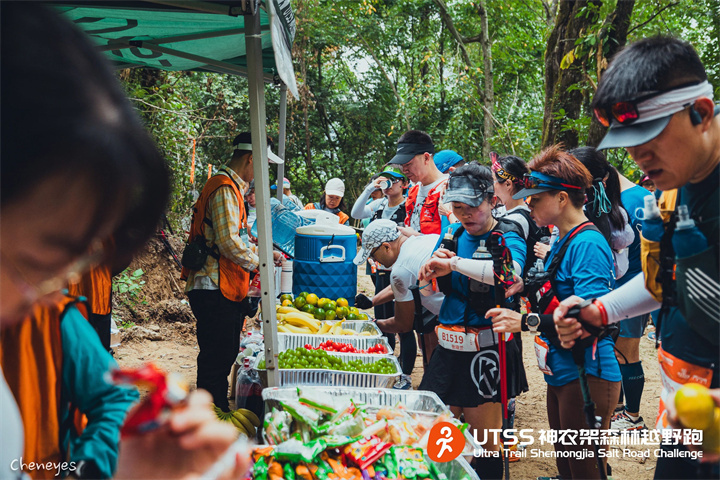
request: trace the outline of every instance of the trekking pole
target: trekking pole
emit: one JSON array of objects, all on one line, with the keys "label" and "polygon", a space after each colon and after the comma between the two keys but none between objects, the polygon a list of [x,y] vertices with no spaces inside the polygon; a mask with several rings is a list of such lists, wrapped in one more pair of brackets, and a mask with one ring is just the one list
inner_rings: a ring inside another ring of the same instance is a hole
[{"label": "trekking pole", "polygon": [[[590,390],[585,367],[585,348],[578,338],[571,350],[573,359],[578,371],[579,378],[579,382],[584,403],[583,409],[586,422],[590,429],[600,430],[602,423],[602,418],[595,415],[595,404],[591,397]],[[601,480],[607,480],[607,473],[603,465],[603,461],[599,454],[599,440],[593,442],[593,447]],[[579,313],[585,304],[581,303],[569,309],[566,318],[576,318],[580,322]],[[584,327],[590,327],[582,321]]]},{"label": "trekking pole", "polygon": [[[505,244],[504,237],[499,232],[492,232],[490,239],[490,250],[493,262],[494,284],[494,292],[496,307],[501,309],[505,303],[505,294],[507,282],[512,279],[512,259],[510,253]],[[507,396],[508,392],[507,385],[507,357],[505,339],[505,334],[500,332],[498,347],[499,352],[501,400],[502,416],[503,444],[505,479],[509,480],[509,452],[505,444],[505,433],[508,427],[508,414],[507,410],[508,400]],[[509,273],[510,279],[507,278]]]},{"label": "trekking pole", "polygon": [[159,233],[161,241],[172,257],[180,269],[182,269],[182,264],[179,258],[172,247],[163,229],[159,229]]},{"label": "trekking pole", "polygon": [[419,288],[417,284],[415,284],[408,287],[413,297],[415,307],[413,329],[418,333],[421,345],[423,360],[423,368],[427,366],[428,362],[423,330],[424,326],[423,321],[423,315],[421,299]]}]

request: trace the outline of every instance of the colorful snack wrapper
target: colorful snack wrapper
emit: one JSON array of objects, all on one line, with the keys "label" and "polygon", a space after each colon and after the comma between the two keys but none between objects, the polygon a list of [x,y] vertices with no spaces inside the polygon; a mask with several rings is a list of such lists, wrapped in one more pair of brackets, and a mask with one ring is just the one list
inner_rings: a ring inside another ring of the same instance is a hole
[{"label": "colorful snack wrapper", "polygon": [[320,438],[304,444],[294,439],[291,439],[277,446],[275,450],[275,455],[277,459],[296,463],[305,462],[312,462],[319,454],[325,450],[326,446],[324,442]]},{"label": "colorful snack wrapper", "polygon": [[337,414],[339,410],[334,404],[332,396],[324,396],[306,389],[302,390],[299,386],[297,390],[299,402],[321,413],[333,415]]},{"label": "colorful snack wrapper", "polygon": [[346,446],[343,450],[344,455],[363,470],[385,454],[392,446],[392,444],[384,442],[377,436],[373,436],[368,438],[363,438]]},{"label": "colorful snack wrapper", "polygon": [[430,471],[428,466],[424,459],[424,455],[422,450],[406,446],[396,446],[392,448],[392,452],[398,463],[399,472],[403,477],[407,479],[426,478],[430,477]]}]

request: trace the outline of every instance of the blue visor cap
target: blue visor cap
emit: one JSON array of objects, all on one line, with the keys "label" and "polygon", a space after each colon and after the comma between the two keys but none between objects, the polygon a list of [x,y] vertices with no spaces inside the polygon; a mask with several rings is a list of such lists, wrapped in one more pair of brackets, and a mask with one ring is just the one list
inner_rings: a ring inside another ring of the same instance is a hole
[{"label": "blue visor cap", "polygon": [[442,150],[434,155],[434,162],[437,168],[443,173],[447,173],[450,167],[463,160],[463,157],[456,152],[452,150]]},{"label": "blue visor cap", "polygon": [[476,180],[466,176],[451,176],[448,181],[446,191],[443,198],[443,203],[458,202],[474,207],[478,206],[490,195],[494,195],[494,191],[492,184],[486,187],[484,187]]},{"label": "blue visor cap", "polygon": [[511,198],[518,200],[536,194],[552,190],[566,191],[571,190],[584,190],[579,186],[570,184],[565,180],[561,178],[548,175],[533,170],[530,174],[526,174],[521,181],[525,187]]}]

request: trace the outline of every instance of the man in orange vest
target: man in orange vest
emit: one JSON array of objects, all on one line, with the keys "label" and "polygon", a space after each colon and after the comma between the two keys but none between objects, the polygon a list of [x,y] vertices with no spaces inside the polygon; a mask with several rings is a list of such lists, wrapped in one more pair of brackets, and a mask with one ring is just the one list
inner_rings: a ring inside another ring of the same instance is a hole
[{"label": "man in orange vest", "polygon": [[[181,277],[187,281],[186,290],[193,313],[197,320],[198,359],[197,387],[207,389],[213,397],[215,405],[225,411],[229,411],[228,396],[228,376],[239,350],[239,339],[249,307],[247,296],[251,272],[257,269],[259,261],[256,252],[251,248],[248,236],[247,214],[244,207],[243,194],[254,177],[251,134],[244,131],[236,137],[233,144],[236,148],[228,165],[222,169],[206,183],[195,205],[190,233],[190,241],[202,241],[209,252],[201,268],[194,270],[184,267]],[[282,163],[282,159],[271,153],[271,143],[268,139],[268,160],[273,163]],[[282,255],[275,250],[274,257],[276,263],[282,262]]]},{"label": "man in orange vest", "polygon": [[441,173],[434,162],[433,156],[435,148],[431,138],[427,133],[417,130],[410,130],[402,135],[398,141],[396,154],[389,163],[401,166],[403,172],[414,185],[410,190],[406,202],[406,211],[405,224],[407,228],[403,233],[407,235],[430,234],[443,234],[449,225],[448,217],[439,212],[440,202],[446,186],[448,175]]}]

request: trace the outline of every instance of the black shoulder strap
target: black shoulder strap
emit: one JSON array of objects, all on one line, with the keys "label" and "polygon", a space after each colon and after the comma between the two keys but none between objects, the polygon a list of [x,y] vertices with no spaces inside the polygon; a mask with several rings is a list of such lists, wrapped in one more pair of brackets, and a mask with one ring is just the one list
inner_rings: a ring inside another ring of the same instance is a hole
[{"label": "black shoulder strap", "polygon": [[511,232],[516,233],[520,238],[525,239],[524,233],[522,227],[519,222],[505,217],[496,218],[497,224],[493,230],[499,232],[503,234]]}]

